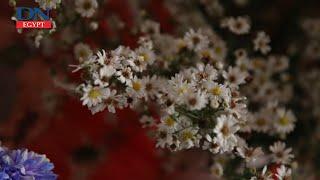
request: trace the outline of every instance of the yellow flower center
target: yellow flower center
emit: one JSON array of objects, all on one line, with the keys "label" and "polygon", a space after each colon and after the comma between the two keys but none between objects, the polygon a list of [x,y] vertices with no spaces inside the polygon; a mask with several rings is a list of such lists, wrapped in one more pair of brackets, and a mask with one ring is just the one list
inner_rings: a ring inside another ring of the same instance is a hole
[{"label": "yellow flower center", "polygon": [[258,118],[260,119],[257,119],[256,124],[261,127],[262,126],[266,125],[266,120],[262,118]]},{"label": "yellow flower center", "polygon": [[101,97],[101,92],[100,91],[96,89],[92,89],[91,91],[90,89],[89,95],[88,93],[89,98],[93,99],[97,99],[100,95]]},{"label": "yellow flower center", "polygon": [[205,58],[210,57],[210,52],[207,50],[205,50],[201,52],[202,57],[207,57]]},{"label": "yellow flower center", "polygon": [[212,170],[211,168],[211,173],[215,175],[220,175],[221,174],[219,169],[217,168],[213,168]]},{"label": "yellow flower center", "polygon": [[214,95],[218,96],[221,95],[222,92],[220,88],[219,87],[215,87],[211,89],[211,93]]},{"label": "yellow flower center", "polygon": [[187,89],[187,88],[183,86],[179,88],[178,91],[178,92],[180,95],[185,93]]},{"label": "yellow flower center", "polygon": [[141,83],[139,82],[133,82],[132,86],[135,91],[137,91],[141,90]]},{"label": "yellow flower center", "polygon": [[84,10],[89,10],[91,7],[91,3],[89,1],[85,1],[87,2],[84,2],[83,7]]},{"label": "yellow flower center", "polygon": [[186,140],[192,139],[193,135],[190,131],[184,131],[182,134],[182,140],[184,141],[188,141]]},{"label": "yellow flower center", "polygon": [[216,54],[218,54],[218,55],[222,53],[222,48],[220,47],[216,47],[215,50]]},{"label": "yellow flower center", "polygon": [[285,116],[281,117],[279,120],[279,124],[283,126],[288,125],[290,123],[289,119]]},{"label": "yellow flower center", "polygon": [[173,118],[169,117],[167,118],[166,118],[165,122],[166,126],[171,127],[173,126],[175,122]]},{"label": "yellow flower center", "polygon": [[88,56],[88,55],[87,51],[83,50],[82,49],[79,53],[79,56],[82,58],[84,58]]},{"label": "yellow flower center", "polygon": [[148,61],[149,59],[149,55],[146,53],[141,53],[140,56],[143,60],[144,61]]},{"label": "yellow flower center", "polygon": [[192,40],[193,44],[198,45],[196,44],[200,43],[200,38],[196,36],[195,36],[191,38],[193,39]]},{"label": "yellow flower center", "polygon": [[221,130],[221,132],[224,136],[228,136],[230,133],[230,131],[228,126],[224,125]]},{"label": "yellow flower center", "polygon": [[185,48],[186,47],[186,43],[182,41],[180,42],[179,42],[177,46],[179,51]]}]

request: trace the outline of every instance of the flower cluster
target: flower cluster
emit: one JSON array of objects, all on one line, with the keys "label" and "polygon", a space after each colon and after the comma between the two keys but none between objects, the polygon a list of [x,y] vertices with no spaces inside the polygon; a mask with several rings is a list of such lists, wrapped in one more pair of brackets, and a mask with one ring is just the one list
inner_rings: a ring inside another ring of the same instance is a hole
[{"label": "flower cluster", "polygon": [[[285,135],[293,130],[296,119],[291,110],[278,106],[284,104],[290,97],[287,90],[283,90],[279,84],[275,83],[274,78],[279,78],[288,67],[288,57],[277,55],[271,55],[266,58],[260,57],[250,57],[245,49],[236,49],[234,65],[229,65],[226,56],[227,49],[225,43],[215,32],[208,30],[189,30],[182,38],[178,38],[160,33],[158,24],[148,20],[140,29],[147,35],[140,38],[138,47],[134,49],[122,46],[107,52],[103,50],[98,52],[94,55],[88,56],[93,50],[82,44],[85,53],[79,53],[80,44],[75,47],[75,57],[79,58],[80,65],[73,65],[76,71],[83,71],[84,82],[78,86],[77,90],[84,105],[88,106],[92,113],[96,113],[106,109],[111,112],[115,112],[117,108],[124,108],[129,107],[140,112],[143,126],[157,129],[156,137],[157,141],[156,146],[174,151],[195,148],[207,150],[214,154],[233,153],[246,160],[248,167],[263,157],[270,157],[270,161],[266,161],[265,164],[272,163],[287,164],[291,162],[292,156],[289,150],[285,150],[284,144],[278,143],[269,148],[273,155],[265,155],[261,148],[250,147],[239,133],[255,131],[272,135]],[[221,174],[221,165],[216,163],[212,167],[215,172]],[[159,110],[156,116],[151,113],[155,105]],[[250,105],[259,103],[255,109],[251,109]],[[81,58],[80,54],[85,54]],[[283,94],[287,94],[286,98]]]},{"label": "flower cluster", "polygon": [[57,175],[55,175],[52,171],[54,167],[52,163],[47,159],[45,155],[40,155],[26,149],[22,150],[13,150],[11,151],[5,148],[0,147],[0,180],[14,180],[27,179],[42,180],[44,179],[49,180],[53,180],[57,179]]},{"label": "flower cluster", "polygon": [[303,30],[304,30],[305,36],[302,44],[308,44],[304,47],[300,47],[302,48],[302,56],[300,56],[301,60],[299,68],[300,72],[298,79],[300,86],[303,90],[306,95],[306,97],[300,101],[302,101],[302,105],[307,109],[311,109],[313,115],[318,122],[320,118],[320,111],[319,107],[320,101],[319,91],[320,89],[320,85],[318,80],[320,76],[319,66],[320,48],[320,18],[308,18],[303,21],[301,25]]},{"label": "flower cluster", "polygon": [[[132,51],[130,48],[121,46],[113,51],[106,53],[104,50],[92,56],[83,55],[79,55],[79,60],[84,62],[79,65],[75,71],[82,69],[89,72],[89,77],[86,83],[80,85],[78,89],[84,93],[81,99],[83,101],[83,105],[87,105],[91,110],[94,113],[101,111],[107,107],[110,112],[115,112],[115,108],[121,108],[135,105],[141,97],[147,99],[147,94],[146,86],[153,81],[155,81],[155,77],[151,78],[147,77],[143,79],[138,78],[137,74],[145,71],[148,64],[152,64],[155,60],[155,56],[152,50],[152,42],[142,38],[140,47]],[[81,48],[83,50],[77,50],[80,46],[75,46],[75,52],[81,54],[90,54],[90,49]],[[119,92],[120,86],[125,86],[125,92]],[[154,87],[150,87],[150,93],[155,92]],[[88,59],[82,59],[86,57]]]},{"label": "flower cluster", "polygon": [[[223,69],[223,61],[214,61],[215,52],[208,48],[210,43],[209,38],[200,31],[189,30],[182,39],[172,39],[172,43],[176,43],[176,47],[175,56],[181,56],[165,66],[171,66],[177,62],[194,64],[194,67],[179,69],[174,72],[170,69],[154,69],[154,74],[150,76],[150,70],[157,67],[152,65],[163,64],[160,59],[153,50],[153,43],[147,38],[140,39],[140,46],[134,50],[121,46],[114,50],[107,53],[104,51],[99,52],[79,65],[76,70],[82,69],[89,72],[89,77],[84,84],[81,84],[78,88],[82,95],[83,104],[88,106],[93,113],[99,112],[105,108],[114,113],[116,108],[130,107],[137,109],[148,101],[156,102],[161,109],[161,121],[156,125],[158,128],[158,146],[176,149],[187,149],[195,147],[201,147],[204,149],[208,149],[213,152],[230,152],[237,144],[239,137],[235,134],[240,128],[240,124],[245,122],[244,114],[246,113],[245,97],[240,96],[239,85],[244,84],[247,73],[240,71],[238,67],[230,67],[226,70]],[[142,121],[150,125],[153,120],[149,118],[144,117]],[[185,59],[188,54],[193,54],[192,61]]]},{"label": "flower cluster", "polygon": [[[250,128],[245,131],[249,132],[252,130],[259,132],[267,133],[271,135],[278,134],[283,136],[293,131],[296,119],[291,110],[288,110],[282,106],[292,99],[293,89],[292,84],[290,81],[290,76],[287,72],[289,65],[289,60],[286,56],[274,55],[270,55],[266,58],[258,57],[249,58],[245,55],[238,56],[237,62],[243,69],[247,69],[249,71],[252,78],[248,86],[244,87],[242,92],[250,99],[250,107],[256,109],[250,113],[249,118]],[[241,52],[241,54],[246,54],[245,52]],[[240,52],[235,52],[239,55]]]}]

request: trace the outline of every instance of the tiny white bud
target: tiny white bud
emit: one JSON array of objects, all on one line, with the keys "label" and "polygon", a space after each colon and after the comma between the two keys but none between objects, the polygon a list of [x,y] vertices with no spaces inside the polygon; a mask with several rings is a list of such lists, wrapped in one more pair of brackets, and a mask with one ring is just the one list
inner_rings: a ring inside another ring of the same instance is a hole
[{"label": "tiny white bud", "polygon": [[90,29],[94,31],[98,29],[99,25],[98,22],[91,22],[90,25]]}]

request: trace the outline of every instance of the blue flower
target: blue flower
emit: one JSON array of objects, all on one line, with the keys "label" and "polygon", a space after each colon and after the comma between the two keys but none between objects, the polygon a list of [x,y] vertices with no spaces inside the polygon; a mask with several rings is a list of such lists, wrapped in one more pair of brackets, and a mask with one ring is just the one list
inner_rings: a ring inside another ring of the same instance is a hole
[{"label": "blue flower", "polygon": [[0,180],[53,180],[57,179],[57,175],[52,172],[54,165],[47,159],[45,155],[40,155],[33,152],[25,149],[21,150],[16,150],[10,151],[4,148],[0,147]]}]

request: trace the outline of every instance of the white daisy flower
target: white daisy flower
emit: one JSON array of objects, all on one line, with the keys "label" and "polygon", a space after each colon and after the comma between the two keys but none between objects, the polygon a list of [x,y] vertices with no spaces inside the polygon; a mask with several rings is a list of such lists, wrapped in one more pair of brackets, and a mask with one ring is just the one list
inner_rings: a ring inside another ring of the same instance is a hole
[{"label": "white daisy flower", "polygon": [[238,153],[240,157],[244,158],[247,164],[252,164],[264,154],[261,148],[261,147],[254,148],[250,147],[238,147],[237,149],[237,153]]},{"label": "white daisy flower", "polygon": [[150,127],[154,126],[155,125],[155,121],[153,117],[145,115],[143,115],[139,120],[139,121],[142,125],[143,128]]},{"label": "white daisy flower", "polygon": [[[219,62],[223,62],[225,59],[227,55],[227,47],[225,42],[221,40],[216,42],[215,42],[212,48],[213,48],[213,53],[214,61],[217,61],[215,62],[216,64],[215,66],[216,68],[219,63]],[[221,69],[220,67],[219,69]]]},{"label": "white daisy flower", "polygon": [[88,59],[90,58],[88,57],[91,57],[93,53],[90,47],[89,46],[89,45],[83,43],[79,43],[75,45],[74,50],[74,54],[76,58],[77,59],[78,59],[80,63]]},{"label": "white daisy flower", "polygon": [[234,54],[236,58],[237,62],[240,61],[247,60],[248,58],[248,54],[246,50],[241,48],[242,49],[237,49],[234,53]]},{"label": "white daisy flower", "polygon": [[132,84],[133,73],[130,67],[126,67],[122,69],[121,69],[115,73],[115,74],[120,82],[124,83],[128,86],[132,86],[131,82]]},{"label": "white daisy flower", "polygon": [[237,143],[237,139],[235,135],[235,134],[240,128],[237,124],[237,120],[231,115],[222,115],[217,118],[217,122],[216,126],[213,131],[217,134],[217,142],[221,148],[221,152],[228,152],[233,150]]},{"label": "white daisy flower", "polygon": [[97,9],[98,8],[98,4],[97,0],[76,0],[75,3],[76,8],[75,6],[76,13],[77,11],[82,17],[86,17],[89,18],[93,16]]},{"label": "white daisy flower", "polygon": [[199,90],[200,91],[190,93],[185,96],[185,103],[191,111],[192,110],[200,110],[205,107],[208,102],[206,93],[202,92]]},{"label": "white daisy flower", "polygon": [[154,52],[151,49],[143,47],[139,47],[139,48],[135,50],[135,51],[137,55],[141,60],[147,64],[151,65],[155,61],[155,57],[156,57]]},{"label": "white daisy flower", "polygon": [[157,78],[157,75],[156,77],[155,75],[150,78],[149,76],[144,76],[142,79],[142,83],[144,87],[145,93],[148,95],[144,98],[148,99],[149,96],[151,99],[155,99],[159,93],[159,87],[161,87],[162,81]]},{"label": "white daisy flower", "polygon": [[295,155],[291,154],[292,148],[287,148],[286,150],[286,144],[282,142],[278,141],[279,142],[276,142],[271,146],[269,148],[272,153],[271,157],[273,162],[283,164],[289,164],[294,156]]},{"label": "white daisy flower", "polygon": [[186,82],[187,81],[190,85],[196,86],[196,83],[194,79],[194,75],[193,74],[197,71],[196,68],[192,67],[190,68],[183,69],[179,72],[179,76],[180,74]]},{"label": "white daisy flower", "polygon": [[210,104],[212,108],[217,108],[216,106],[217,102],[219,106],[219,103],[225,102],[228,104],[230,103],[231,99],[231,93],[230,89],[226,87],[226,85],[216,83],[211,81],[206,83],[206,89],[210,99],[211,104]]},{"label": "white daisy flower", "polygon": [[214,67],[209,64],[203,65],[205,64],[200,63],[196,65],[198,66],[197,67],[192,74],[193,79],[198,82],[200,82],[213,81],[217,79],[218,75],[217,71]]},{"label": "white daisy flower", "polygon": [[245,83],[245,80],[248,75],[247,72],[245,72],[241,71],[238,67],[229,67],[227,72],[224,71],[223,74],[224,79],[226,80],[230,87],[234,88],[238,88],[238,86]]},{"label": "white daisy flower", "polygon": [[279,91],[277,89],[277,84],[271,81],[262,80],[265,78],[269,78],[267,77],[263,77],[263,74],[262,76],[261,75],[262,79],[261,81],[267,81],[265,82],[261,82],[258,86],[259,91],[256,95],[257,100],[264,101],[270,101],[277,100],[279,96]]},{"label": "white daisy flower", "polygon": [[289,58],[286,56],[278,56],[272,55],[274,56],[269,56],[268,59],[268,65],[270,69],[274,72],[281,72],[287,70],[289,67]]},{"label": "white daisy flower", "polygon": [[[163,57],[159,59],[163,62],[161,63],[165,62],[163,61],[167,62],[166,60],[170,59],[175,52],[176,52],[176,49],[175,44],[176,46],[175,38],[167,34],[159,34],[153,37],[153,41],[154,43],[157,48],[157,55],[160,55],[160,57]],[[158,58],[156,62],[159,62],[159,60]]]},{"label": "white daisy flower", "polygon": [[248,34],[250,30],[251,26],[250,21],[248,17],[243,17],[239,16],[235,18],[234,17],[230,17],[226,19],[223,19],[222,23],[221,21],[221,27],[228,27],[230,31],[237,35]]},{"label": "white daisy flower", "polygon": [[161,118],[161,124],[160,122],[159,127],[161,127],[161,129],[167,129],[167,131],[172,132],[176,131],[177,129],[178,131],[179,125],[178,123],[172,116],[168,115]]},{"label": "white daisy flower", "polygon": [[234,116],[240,119],[238,120],[243,120],[243,117],[247,117],[246,116],[248,112],[247,106],[245,102],[242,101],[246,99],[245,97],[240,97],[242,98],[232,98],[230,103],[228,107],[229,107],[226,111],[234,115],[236,115]]},{"label": "white daisy flower", "polygon": [[263,54],[266,54],[271,51],[271,47],[269,45],[270,41],[271,41],[269,36],[263,31],[262,31],[258,32],[258,33],[256,37],[253,41],[254,45],[254,49],[255,51],[259,51]]},{"label": "white daisy flower", "polygon": [[177,74],[169,80],[169,85],[172,89],[172,91],[168,91],[169,95],[170,98],[171,96],[173,100],[179,104],[180,104],[184,103],[184,99],[186,95],[194,91],[192,84],[188,83],[186,79],[180,74]]},{"label": "white daisy flower", "polygon": [[104,100],[107,99],[110,94],[110,89],[108,88],[101,87],[97,86],[93,86],[89,84],[90,85],[84,85],[82,89],[83,91],[83,95],[81,98],[82,102],[83,100],[83,105],[87,105],[89,107],[95,106],[100,103]]},{"label": "white daisy flower", "polygon": [[198,146],[199,144],[200,138],[197,134],[199,129],[197,128],[191,127],[186,129],[185,129],[181,131],[180,132],[178,136],[180,143],[181,141],[180,148],[183,149],[189,149],[195,146]]},{"label": "white daisy flower", "polygon": [[111,51],[111,55],[112,57],[116,57],[120,58],[117,60],[121,61],[125,59],[127,59],[130,57],[128,56],[132,54],[132,50],[128,47],[122,46],[120,46],[115,49]]},{"label": "white daisy flower", "polygon": [[236,59],[236,66],[240,68],[241,71],[248,71],[250,68],[250,60],[245,49],[239,49],[234,52]]},{"label": "white daisy flower", "polygon": [[173,114],[177,111],[175,111],[175,105],[177,104],[175,104],[173,96],[168,93],[166,88],[170,88],[165,85],[161,87],[160,86],[160,91],[164,93],[162,95],[162,93],[157,95],[157,101],[160,105],[162,109],[163,107],[162,111],[168,114]]},{"label": "white daisy flower", "polygon": [[197,31],[192,30],[194,29],[190,29],[189,32],[186,33],[184,37],[184,41],[186,42],[187,47],[191,50],[199,51],[207,47],[208,47],[208,45],[209,41],[207,37],[203,35],[200,29]]},{"label": "white daisy flower", "polygon": [[141,79],[140,79],[135,76],[131,81],[131,86],[128,87],[127,86],[126,91],[129,95],[130,96],[134,98],[141,98],[146,96],[144,89],[143,83]]},{"label": "white daisy flower", "polygon": [[160,32],[160,24],[156,22],[149,20],[144,21],[141,25],[140,30],[141,28],[141,32],[152,35],[159,34]]},{"label": "white daisy flower", "polygon": [[157,147],[165,148],[167,145],[167,147],[173,144],[173,135],[169,132],[168,131],[168,130],[164,128],[159,128],[161,129],[158,129],[157,137],[157,141],[156,146]]},{"label": "white daisy flower", "polygon": [[112,75],[116,73],[116,68],[115,70],[114,66],[110,65],[105,65],[100,69],[100,73],[99,73],[101,78],[107,77],[108,78],[112,76]]},{"label": "white daisy flower", "polygon": [[272,112],[268,109],[264,109],[259,112],[253,114],[252,121],[251,120],[250,124],[253,130],[258,131],[256,132],[261,132],[266,133],[269,129],[270,131],[271,126],[272,118],[270,115]]},{"label": "white daisy flower", "polygon": [[214,177],[215,178],[221,178],[223,175],[223,168],[221,164],[216,162],[216,163],[213,164],[210,168],[210,175]]},{"label": "white daisy flower", "polygon": [[250,123],[249,122],[253,120],[251,120],[252,118],[252,114],[249,113],[245,116],[240,118],[244,119],[240,121],[239,120],[239,125],[240,127],[239,132],[247,133],[251,133],[252,132],[252,128]]},{"label": "white daisy flower", "polygon": [[205,8],[206,12],[209,13],[210,16],[215,17],[220,17],[224,15],[224,10],[225,12],[224,6],[219,2],[221,1],[216,0],[212,1],[208,0],[201,0],[200,2],[202,3]]},{"label": "white daisy flower", "polygon": [[140,38],[139,36],[138,43],[140,46],[140,47],[145,48],[151,50],[153,49],[153,41],[152,41],[150,36],[141,36]]},{"label": "white daisy flower", "polygon": [[124,62],[127,62],[123,64],[128,65],[132,68],[133,71],[138,72],[144,72],[142,71],[146,70],[148,63],[147,65],[147,61],[145,61],[143,56],[138,56],[136,55],[132,58],[128,59]]},{"label": "white daisy flower", "polygon": [[254,57],[256,58],[251,58],[250,63],[250,70],[252,70],[256,72],[263,73],[264,73],[268,70],[267,66],[267,62],[264,58],[260,57]]},{"label": "white daisy flower", "polygon": [[276,112],[276,120],[274,121],[274,125],[278,133],[286,134],[294,130],[296,118],[291,110],[287,110],[283,108],[278,108]]},{"label": "white daisy flower", "polygon": [[100,66],[102,66],[99,71],[100,78],[103,79],[104,77],[108,78],[115,74],[116,72],[116,68],[120,68],[120,66],[119,61],[116,61],[116,58],[112,57],[107,57],[106,53],[103,49],[100,53],[100,50],[97,54],[97,58],[96,61],[98,62]]}]

